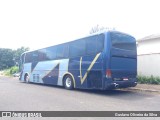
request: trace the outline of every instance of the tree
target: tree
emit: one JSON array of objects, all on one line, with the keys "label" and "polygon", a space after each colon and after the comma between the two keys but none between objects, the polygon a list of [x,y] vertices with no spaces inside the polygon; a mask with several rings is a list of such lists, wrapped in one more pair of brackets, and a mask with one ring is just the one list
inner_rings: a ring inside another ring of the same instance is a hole
[{"label": "tree", "polygon": [[19,62],[21,54],[29,50],[29,48],[28,47],[24,48],[26,47],[22,47],[20,48],[16,49],[18,50],[14,50],[14,58],[13,58],[15,62],[16,65],[18,62]]},{"label": "tree", "polygon": [[14,65],[13,55],[14,55],[12,50],[10,49],[0,48],[0,70],[7,68],[8,68]]},{"label": "tree", "polygon": [[97,25],[94,27],[92,27],[91,31],[90,29],[90,34],[92,34],[100,31],[107,30],[115,30],[115,28],[107,27],[105,27]]},{"label": "tree", "polygon": [[15,65],[15,64],[18,65],[20,58],[21,54],[24,52],[28,51],[30,49],[27,47],[28,48],[22,47],[20,48],[19,48],[16,50],[8,49],[4,48],[0,48],[0,70],[4,69],[9,68]]}]

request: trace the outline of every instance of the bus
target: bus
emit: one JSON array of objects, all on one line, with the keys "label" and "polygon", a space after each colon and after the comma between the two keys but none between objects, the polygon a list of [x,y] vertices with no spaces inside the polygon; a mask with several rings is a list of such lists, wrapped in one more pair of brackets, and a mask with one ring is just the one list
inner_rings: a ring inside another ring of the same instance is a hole
[{"label": "bus", "polygon": [[35,83],[54,85],[63,86],[67,89],[72,89],[76,88],[81,89],[96,89],[103,90],[120,88],[133,87],[137,85],[137,55],[136,42],[135,38],[128,34],[117,31],[108,31],[95,34],[82,38],[69,42],[48,47],[32,51],[26,52],[21,55],[21,68],[20,81],[28,83],[30,82]]}]

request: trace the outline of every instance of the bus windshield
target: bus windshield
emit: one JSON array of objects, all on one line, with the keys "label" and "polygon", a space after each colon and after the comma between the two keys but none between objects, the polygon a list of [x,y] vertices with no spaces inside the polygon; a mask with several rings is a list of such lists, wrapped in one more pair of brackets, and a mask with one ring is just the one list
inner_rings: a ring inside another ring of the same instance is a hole
[{"label": "bus windshield", "polygon": [[111,33],[111,38],[112,46],[115,48],[123,49],[128,50],[136,50],[136,43],[134,38],[128,35],[120,33],[114,32]]}]

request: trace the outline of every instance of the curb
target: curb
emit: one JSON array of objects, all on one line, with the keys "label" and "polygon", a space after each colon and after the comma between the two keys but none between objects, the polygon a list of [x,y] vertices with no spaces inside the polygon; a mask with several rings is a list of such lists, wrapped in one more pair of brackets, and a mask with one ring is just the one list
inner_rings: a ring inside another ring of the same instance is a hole
[{"label": "curb", "polygon": [[158,90],[153,89],[149,89],[137,88],[127,88],[125,89],[132,90],[140,91],[149,92],[156,92],[160,93],[160,91]]}]

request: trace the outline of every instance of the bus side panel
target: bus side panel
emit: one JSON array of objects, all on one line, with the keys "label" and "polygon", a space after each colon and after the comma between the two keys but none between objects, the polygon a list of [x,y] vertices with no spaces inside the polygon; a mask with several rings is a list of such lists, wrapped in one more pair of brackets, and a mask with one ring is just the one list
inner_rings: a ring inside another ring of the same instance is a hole
[{"label": "bus side panel", "polygon": [[23,69],[21,73],[22,73],[20,79],[22,81],[26,81],[24,80],[25,78],[24,79],[26,72],[30,77],[31,69],[31,63],[26,63],[24,64],[23,65]]},{"label": "bus side panel", "polygon": [[74,76],[76,86],[75,84],[76,89],[77,88],[81,88],[80,75],[79,69],[80,67],[80,57],[75,57],[77,58],[70,58],[69,62],[68,71],[70,73]]},{"label": "bus side panel", "polygon": [[33,67],[32,72],[30,77],[30,81],[35,83],[39,83],[52,84],[57,83],[56,75],[54,76],[52,75],[57,73],[58,64],[58,61],[56,60],[54,61],[50,61],[38,62],[34,68]]},{"label": "bus side panel", "polygon": [[[89,72],[88,70],[87,83],[88,88],[97,89],[102,89],[103,88],[102,84],[103,85],[102,81],[103,79],[103,68],[102,53],[97,59],[92,68]],[[95,58],[93,55],[94,59],[95,59]],[[93,62],[92,60],[92,62],[91,65]]]},{"label": "bus side panel", "polygon": [[[46,84],[57,85],[58,81],[59,69],[59,64],[57,64],[51,69],[44,72],[46,72],[44,76],[42,78],[43,83]],[[51,66],[53,66],[52,64]]]},{"label": "bus side panel", "polygon": [[74,76],[76,85],[76,88],[89,89],[93,88],[96,89],[102,89],[102,71],[103,67],[102,64],[101,53],[96,54],[98,55],[94,55],[88,56],[78,57],[70,59],[69,65],[69,69],[68,69],[70,73]]},{"label": "bus side panel", "polygon": [[59,77],[58,75],[58,81],[57,85],[58,85],[62,86],[63,84],[63,75],[65,75],[68,71],[68,69],[69,59],[62,59],[61,61],[60,59],[59,70],[59,75],[58,73]]},{"label": "bus side panel", "polygon": [[63,80],[63,75],[68,72],[68,65],[69,59],[60,59],[62,60],[57,60],[49,61],[39,62],[35,67],[32,72],[31,77],[31,82],[41,83],[54,85],[58,85],[62,86],[63,85],[62,78]]}]

